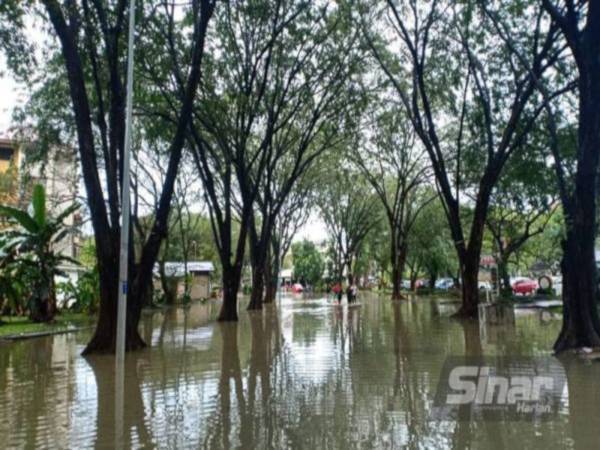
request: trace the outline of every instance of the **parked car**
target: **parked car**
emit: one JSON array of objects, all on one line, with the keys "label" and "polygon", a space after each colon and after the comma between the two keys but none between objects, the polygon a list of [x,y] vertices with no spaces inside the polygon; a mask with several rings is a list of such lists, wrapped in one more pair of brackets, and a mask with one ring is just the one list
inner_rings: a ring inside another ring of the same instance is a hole
[{"label": "parked car", "polygon": [[478,281],[478,289],[484,291],[488,291],[492,289],[491,283],[487,281]]},{"label": "parked car", "polygon": [[538,288],[538,284],[536,280],[534,280],[527,278],[523,278],[512,284],[512,289],[514,294],[519,295],[531,295],[535,293]]},{"label": "parked car", "polygon": [[429,280],[423,279],[418,279],[417,281],[416,279],[415,287],[416,289],[427,288],[429,287]]},{"label": "parked car", "polygon": [[435,284],[435,289],[446,290],[450,289],[455,286],[454,285],[454,280],[451,278],[442,278],[438,280],[437,280]]},{"label": "parked car", "polygon": [[291,289],[292,293],[301,293],[304,291],[304,287],[300,283],[296,283],[292,285]]}]

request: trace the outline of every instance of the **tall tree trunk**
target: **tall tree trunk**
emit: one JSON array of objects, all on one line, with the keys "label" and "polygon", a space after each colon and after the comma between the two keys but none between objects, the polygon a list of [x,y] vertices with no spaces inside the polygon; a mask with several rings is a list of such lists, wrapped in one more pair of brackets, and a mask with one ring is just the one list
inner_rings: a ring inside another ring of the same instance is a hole
[{"label": "tall tree trunk", "polygon": [[402,287],[402,273],[397,265],[392,266],[392,286],[393,284],[392,300],[398,300],[402,299],[401,289]]},{"label": "tall tree trunk", "polygon": [[392,282],[393,286],[392,299],[397,300],[404,298],[401,293],[402,285],[402,278],[406,261],[407,251],[407,247],[404,243],[399,249],[391,251],[393,252],[392,261]]},{"label": "tall tree trunk", "polygon": [[264,262],[257,262],[253,268],[252,279],[252,288],[251,292],[250,301],[247,308],[249,310],[258,310],[262,309],[264,290],[265,273],[264,266]]},{"label": "tall tree trunk", "polygon": [[223,284],[223,301],[220,313],[217,321],[238,321],[237,300],[237,296],[240,284],[241,276],[241,264],[240,267],[233,266],[223,267],[223,274],[222,278]]},{"label": "tall tree trunk", "polygon": [[[98,267],[100,283],[100,304],[98,321],[94,335],[84,350],[82,354],[101,353],[113,353],[116,346],[117,304],[117,295],[119,283],[118,270],[113,269],[119,265],[115,255],[119,253],[114,248],[112,252],[103,249],[103,257],[98,259]],[[136,298],[129,298],[127,303],[126,326],[126,351],[142,349],[145,345],[138,331],[138,326],[141,309],[138,305]]]},{"label": "tall tree trunk", "polygon": [[435,285],[438,277],[437,273],[431,272],[430,271],[429,278],[429,287],[432,291],[435,287]]},{"label": "tall tree trunk", "polygon": [[[479,288],[478,283],[479,269],[485,224],[488,210],[491,193],[500,173],[501,166],[495,164],[488,167],[479,184],[479,189],[469,236],[468,246],[465,248],[456,247],[461,271],[462,281],[462,305],[454,316],[473,319],[478,319]],[[455,215],[455,220],[460,221],[457,209]],[[458,228],[459,223],[455,224],[454,228]],[[454,235],[455,242],[459,242]]]},{"label": "tall tree trunk", "polygon": [[267,260],[265,271],[265,297],[264,304],[273,303],[275,299],[277,294],[278,282],[278,257],[270,254]]},{"label": "tall tree trunk", "polygon": [[479,253],[467,253],[461,265],[462,291],[462,302],[461,307],[455,315],[456,317],[474,318],[478,318],[479,289],[478,289]]},{"label": "tall tree trunk", "polygon": [[500,292],[502,297],[506,298],[510,298],[512,295],[512,288],[510,282],[510,277],[508,271],[508,255],[500,252],[497,263],[498,275],[499,282],[501,283],[501,287]]},{"label": "tall tree trunk", "polygon": [[563,276],[563,323],[561,331],[554,345],[554,351],[559,352],[572,348],[585,347],[600,347],[600,328],[598,321],[596,290],[596,275],[595,260],[592,247],[591,256],[585,254],[586,247],[590,247],[583,236],[571,236],[569,232],[564,243],[564,253],[561,265]]},{"label": "tall tree trunk", "polygon": [[569,14],[563,15],[549,1],[544,1],[545,6],[561,29],[572,52],[578,69],[579,117],[577,160],[577,166],[572,194],[568,194],[559,169],[557,169],[562,189],[561,193],[563,206],[565,213],[566,237],[563,243],[563,258],[561,264],[563,275],[563,322],[561,331],[553,347],[556,352],[584,346],[596,347],[600,346],[600,321],[597,309],[597,269],[595,257],[595,239],[597,231],[596,216],[596,197],[600,148],[600,76],[600,2],[588,1],[586,17],[581,21],[584,25],[580,30],[578,22],[580,17]]},{"label": "tall tree trunk", "polygon": [[268,253],[270,237],[268,227],[264,223],[258,235],[253,223],[250,227],[251,254],[252,274],[252,287],[250,299],[247,310],[261,310],[265,293],[265,268],[267,264]]}]

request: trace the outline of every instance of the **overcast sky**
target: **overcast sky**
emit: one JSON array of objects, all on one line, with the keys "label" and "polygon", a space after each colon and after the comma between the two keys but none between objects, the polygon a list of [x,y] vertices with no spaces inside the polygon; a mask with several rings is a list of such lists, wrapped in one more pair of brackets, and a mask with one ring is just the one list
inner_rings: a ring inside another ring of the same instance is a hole
[{"label": "overcast sky", "polygon": [[0,137],[6,137],[11,123],[11,118],[12,112],[15,107],[23,102],[24,97],[22,90],[11,76],[7,73],[5,59],[0,53]]}]

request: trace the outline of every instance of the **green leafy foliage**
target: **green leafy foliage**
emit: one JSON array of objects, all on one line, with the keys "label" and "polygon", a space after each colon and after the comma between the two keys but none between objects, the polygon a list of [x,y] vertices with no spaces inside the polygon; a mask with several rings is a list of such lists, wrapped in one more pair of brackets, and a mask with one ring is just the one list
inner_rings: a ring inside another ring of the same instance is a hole
[{"label": "green leafy foliage", "polygon": [[7,206],[0,206],[0,215],[7,217],[12,226],[9,230],[4,232],[5,253],[12,256],[7,266],[13,270],[12,274],[21,274],[27,281],[15,279],[13,292],[19,292],[19,286],[27,286],[29,291],[27,307],[31,319],[35,322],[52,320],[56,309],[56,296],[54,278],[58,275],[63,275],[60,265],[66,262],[79,263],[71,258],[54,252],[54,247],[69,233],[62,221],[78,209],[78,205],[73,205],[67,208],[55,218],[51,218],[47,213],[46,196],[43,186],[37,184],[33,190],[31,213]]},{"label": "green leafy foliage", "polygon": [[303,284],[307,284],[313,286],[317,285],[322,276],[324,268],[324,260],[314,243],[308,240],[304,240],[291,245],[294,269],[294,277]]},{"label": "green leafy foliage", "polygon": [[70,281],[58,284],[57,289],[61,296],[65,306],[71,311],[79,313],[85,313],[89,315],[95,314],[98,310],[100,301],[99,278],[98,272],[95,268],[79,275],[78,280],[74,283]]}]

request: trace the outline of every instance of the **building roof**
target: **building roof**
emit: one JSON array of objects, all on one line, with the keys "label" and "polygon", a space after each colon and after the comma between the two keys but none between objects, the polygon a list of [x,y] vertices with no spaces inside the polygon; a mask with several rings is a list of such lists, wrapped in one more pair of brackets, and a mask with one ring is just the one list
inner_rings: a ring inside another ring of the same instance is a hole
[{"label": "building roof", "polygon": [[[189,261],[187,264],[188,273],[209,273],[214,271],[214,264],[210,261]],[[185,275],[185,264],[182,262],[165,262],[165,274],[170,277],[180,277]],[[159,264],[155,264],[154,273],[158,273]]]},{"label": "building roof", "polygon": [[284,269],[280,271],[280,278],[291,278],[292,276],[292,269]]}]

